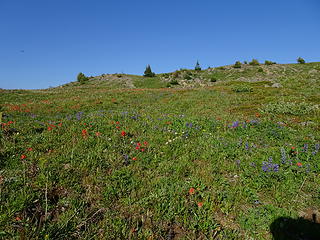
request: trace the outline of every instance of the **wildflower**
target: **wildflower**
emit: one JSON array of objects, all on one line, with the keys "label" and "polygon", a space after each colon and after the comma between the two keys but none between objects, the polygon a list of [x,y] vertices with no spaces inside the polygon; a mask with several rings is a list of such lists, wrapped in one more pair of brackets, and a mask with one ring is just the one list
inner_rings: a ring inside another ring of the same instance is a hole
[{"label": "wildflower", "polygon": [[52,130],[52,127],[48,126],[47,130],[50,131]]},{"label": "wildflower", "polygon": [[249,148],[249,143],[247,141],[245,144],[245,148],[248,152]]},{"label": "wildflower", "polygon": [[27,152],[28,150],[29,152],[34,150],[32,149],[34,148],[29,147],[31,148],[27,148]]},{"label": "wildflower", "polygon": [[287,155],[286,157],[286,152],[284,148],[281,148],[281,163],[284,164],[286,163]]},{"label": "wildflower", "polygon": [[255,116],[258,118],[261,116],[260,113],[256,113]]},{"label": "wildflower", "polygon": [[22,159],[20,160],[26,159],[26,155],[21,155],[20,159]]},{"label": "wildflower", "polygon": [[83,113],[84,112],[78,112],[77,114],[76,112],[76,117],[78,121],[81,120]]},{"label": "wildflower", "polygon": [[235,121],[235,123],[234,121],[231,127],[233,128],[237,128],[239,125],[239,121]]},{"label": "wildflower", "polygon": [[126,136],[126,132],[124,131],[122,131],[121,134],[123,137]]},{"label": "wildflower", "polygon": [[132,160],[135,161],[138,159],[135,157],[133,157]]},{"label": "wildflower", "polygon": [[119,125],[121,123],[118,121],[116,121],[116,124]]},{"label": "wildflower", "polygon": [[146,146],[148,145],[148,142],[146,141],[145,140],[143,144]]},{"label": "wildflower", "polygon": [[255,200],[254,203],[255,204],[257,205],[261,203],[260,202],[259,200]]},{"label": "wildflower", "polygon": [[279,170],[279,165],[277,164],[273,164],[272,168],[273,166],[273,171],[276,172],[280,171]]},{"label": "wildflower", "polygon": [[142,147],[141,152],[144,152],[146,150],[143,148]]},{"label": "wildflower", "polygon": [[198,207],[202,208],[201,207],[203,206],[203,202],[199,202],[197,203]]},{"label": "wildflower", "polygon": [[293,150],[296,148],[293,146],[290,148]]},{"label": "wildflower", "polygon": [[120,127],[118,126],[115,127],[118,129],[120,129]]},{"label": "wildflower", "polygon": [[136,146],[135,149],[138,150],[141,148],[138,146]]},{"label": "wildflower", "polygon": [[195,193],[195,189],[194,188],[190,188],[189,190],[189,194],[192,195]]},{"label": "wildflower", "polygon": [[303,163],[299,162],[296,164],[298,167],[302,167],[302,164]]},{"label": "wildflower", "polygon": [[82,131],[82,135],[83,137],[87,137],[88,133],[86,129],[83,129]]},{"label": "wildflower", "polygon": [[97,137],[101,136],[101,133],[100,132],[96,132],[95,134]]},{"label": "wildflower", "polygon": [[14,219],[17,221],[21,221],[22,219],[18,216]]}]

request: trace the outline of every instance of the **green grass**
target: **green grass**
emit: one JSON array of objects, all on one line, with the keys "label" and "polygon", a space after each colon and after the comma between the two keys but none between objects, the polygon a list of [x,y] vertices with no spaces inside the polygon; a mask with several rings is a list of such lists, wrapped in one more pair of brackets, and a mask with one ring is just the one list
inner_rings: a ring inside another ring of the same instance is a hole
[{"label": "green grass", "polygon": [[[33,91],[15,90],[1,90],[0,95],[2,118],[0,137],[0,238],[9,239],[23,238],[28,239],[231,239],[271,239],[270,225],[280,217],[296,218],[310,209],[319,209],[320,139],[320,111],[312,106],[319,105],[319,75],[308,76],[309,71],[319,67],[319,63],[290,65],[250,66],[243,72],[235,68],[194,73],[205,78],[218,73],[216,85],[199,88],[162,88],[167,85],[159,77],[149,78],[128,75],[137,89],[121,88],[123,77],[112,82],[93,80],[83,85],[75,83],[59,88]],[[278,76],[284,88],[265,87],[268,81],[247,82],[243,85],[240,77],[250,78],[266,74],[266,70]],[[235,86],[244,86],[251,91],[235,91]],[[259,67],[265,68],[264,72],[258,72]]]}]

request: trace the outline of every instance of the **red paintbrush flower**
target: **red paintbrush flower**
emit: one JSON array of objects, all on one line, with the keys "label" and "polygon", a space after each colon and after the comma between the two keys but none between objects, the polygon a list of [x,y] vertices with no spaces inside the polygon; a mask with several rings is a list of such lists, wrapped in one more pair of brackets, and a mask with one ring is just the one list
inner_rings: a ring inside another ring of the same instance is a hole
[{"label": "red paintbrush flower", "polygon": [[190,188],[189,190],[189,194],[192,195],[195,193],[195,189],[194,188]]}]

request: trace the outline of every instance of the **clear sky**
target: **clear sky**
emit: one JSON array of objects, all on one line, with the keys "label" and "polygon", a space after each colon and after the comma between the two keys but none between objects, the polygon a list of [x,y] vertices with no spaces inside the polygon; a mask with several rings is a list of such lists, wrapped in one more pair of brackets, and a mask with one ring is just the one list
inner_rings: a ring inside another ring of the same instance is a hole
[{"label": "clear sky", "polygon": [[262,62],[267,59],[281,63],[292,63],[301,55],[307,62],[320,61],[320,0],[270,0],[266,1],[252,0],[226,0],[222,1],[206,0],[191,1],[187,0],[38,0],[0,0],[0,88],[13,89],[36,89],[59,85],[76,80],[76,76],[80,71],[89,76],[105,73],[125,73],[142,75],[147,64],[151,65],[152,70],[157,73],[169,72],[182,68],[193,68],[198,59],[202,68],[231,64],[238,60],[242,61],[256,58]]}]

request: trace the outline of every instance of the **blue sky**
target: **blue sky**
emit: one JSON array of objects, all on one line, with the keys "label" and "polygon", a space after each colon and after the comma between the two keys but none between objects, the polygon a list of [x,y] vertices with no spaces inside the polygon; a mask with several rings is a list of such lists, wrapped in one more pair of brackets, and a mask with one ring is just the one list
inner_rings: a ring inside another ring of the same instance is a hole
[{"label": "blue sky", "polygon": [[0,0],[0,88],[13,89],[36,89],[59,85],[76,80],[77,73],[82,72],[89,76],[105,73],[114,73],[143,74],[146,65],[150,64],[155,73],[169,72],[182,68],[193,68],[198,59],[202,68],[231,64],[238,60],[242,61],[257,58],[260,62],[267,59],[281,63],[293,63],[299,55],[309,62],[320,61],[320,2],[316,0],[277,0],[259,1],[255,0],[245,1],[225,1],[201,0],[197,1],[167,0],[156,1],[134,0]]}]

